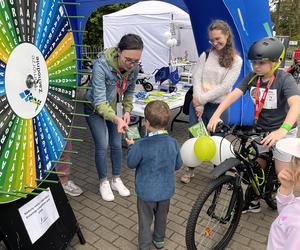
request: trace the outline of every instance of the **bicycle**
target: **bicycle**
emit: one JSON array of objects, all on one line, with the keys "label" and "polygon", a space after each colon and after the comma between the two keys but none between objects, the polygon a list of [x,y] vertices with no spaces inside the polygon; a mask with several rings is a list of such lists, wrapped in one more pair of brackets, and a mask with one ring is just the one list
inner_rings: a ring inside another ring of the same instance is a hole
[{"label": "bicycle", "polygon": [[146,92],[151,92],[153,89],[153,85],[149,82],[147,81],[152,77],[153,73],[151,74],[145,74],[144,69],[143,71],[143,67],[141,63],[139,63],[139,72],[138,77],[136,83],[137,84],[141,84]]},{"label": "bicycle", "polygon": [[[235,232],[239,223],[244,203],[242,183],[248,185],[247,190],[245,194],[246,202],[252,201],[254,196],[265,200],[269,207],[276,210],[276,200],[275,196],[279,185],[275,169],[275,165],[271,151],[259,154],[259,142],[266,134],[256,129],[247,129],[235,126],[231,129],[223,123],[222,128],[224,133],[224,127],[228,128],[225,137],[231,135],[235,137],[232,142],[233,148],[233,152],[236,158],[230,158],[226,160],[212,170],[211,174],[214,179],[199,195],[193,206],[187,223],[186,232],[186,245],[188,250],[203,249],[212,249],[217,250],[224,249],[228,244]],[[258,157],[264,159],[266,164],[265,169],[261,168],[257,162]]]}]

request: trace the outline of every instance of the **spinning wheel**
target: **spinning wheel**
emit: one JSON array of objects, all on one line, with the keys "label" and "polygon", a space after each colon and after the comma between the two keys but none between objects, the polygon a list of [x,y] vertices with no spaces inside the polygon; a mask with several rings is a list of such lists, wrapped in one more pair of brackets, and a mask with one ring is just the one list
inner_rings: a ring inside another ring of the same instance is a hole
[{"label": "spinning wheel", "polygon": [[8,203],[25,196],[36,188],[49,174],[59,159],[69,135],[75,109],[74,97],[77,84],[76,53],[74,46],[74,40],[69,19],[64,6],[56,0],[15,0],[11,1],[3,0],[0,4],[0,131],[0,203]]}]

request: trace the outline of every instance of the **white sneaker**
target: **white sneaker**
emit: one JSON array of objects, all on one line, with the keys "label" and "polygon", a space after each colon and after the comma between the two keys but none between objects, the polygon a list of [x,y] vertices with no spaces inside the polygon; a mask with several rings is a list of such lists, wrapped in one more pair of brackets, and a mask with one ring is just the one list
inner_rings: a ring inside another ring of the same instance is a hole
[{"label": "white sneaker", "polygon": [[121,196],[128,196],[130,195],[130,191],[126,188],[121,179],[122,178],[116,177],[118,178],[113,178],[111,182],[111,186],[112,190],[117,191],[118,191]]},{"label": "white sneaker", "polygon": [[114,195],[111,189],[110,184],[108,180],[104,180],[104,181],[100,183],[100,185],[99,189],[102,199],[106,201],[113,201],[114,199]]},{"label": "white sneaker", "polygon": [[69,194],[71,196],[75,196],[73,197],[81,195],[83,193],[82,189],[73,182],[73,181],[70,180],[68,181],[67,182],[62,184],[62,186],[66,194]]}]

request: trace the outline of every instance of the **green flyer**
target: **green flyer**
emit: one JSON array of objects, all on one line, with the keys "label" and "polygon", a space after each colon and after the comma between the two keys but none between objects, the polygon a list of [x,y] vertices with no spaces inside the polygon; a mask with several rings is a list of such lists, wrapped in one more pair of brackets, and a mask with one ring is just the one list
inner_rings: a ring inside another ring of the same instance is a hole
[{"label": "green flyer", "polygon": [[194,136],[192,137],[200,137],[204,135],[209,135],[209,134],[201,118],[200,121],[191,127],[189,129],[190,133]]}]

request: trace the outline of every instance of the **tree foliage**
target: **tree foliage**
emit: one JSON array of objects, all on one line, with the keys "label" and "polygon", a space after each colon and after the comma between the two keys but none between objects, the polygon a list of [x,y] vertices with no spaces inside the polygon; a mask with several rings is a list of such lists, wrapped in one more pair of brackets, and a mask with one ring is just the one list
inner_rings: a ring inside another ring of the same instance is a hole
[{"label": "tree foliage", "polygon": [[[271,12],[271,16],[275,31],[277,35],[282,35],[289,36],[291,40],[296,40],[300,41],[300,0],[269,0]],[[88,20],[85,28],[88,32],[84,34],[84,44],[95,46],[103,46],[103,15],[109,14],[117,11],[132,5],[132,3],[127,3],[125,4],[117,4],[109,5],[99,8],[95,11],[92,14]]]},{"label": "tree foliage", "polygon": [[131,5],[133,5],[129,3],[125,3],[127,4],[117,4],[109,5],[99,8],[95,11],[92,13],[87,22],[85,29],[88,32],[84,34],[84,38],[83,43],[87,45],[96,46],[102,46],[103,44],[103,15],[109,14],[117,11],[127,7]]},{"label": "tree foliage", "polygon": [[271,15],[272,20],[275,27],[274,27],[277,35],[283,35],[288,36],[293,40],[299,40],[300,42],[300,0],[269,0],[270,3]]}]

